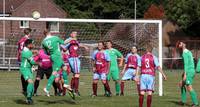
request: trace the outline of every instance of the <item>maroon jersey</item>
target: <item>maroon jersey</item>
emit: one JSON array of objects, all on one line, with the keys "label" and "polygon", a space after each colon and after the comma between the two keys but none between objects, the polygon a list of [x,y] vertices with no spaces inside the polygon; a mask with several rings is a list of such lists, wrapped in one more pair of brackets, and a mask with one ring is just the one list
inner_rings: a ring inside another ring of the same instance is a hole
[{"label": "maroon jersey", "polygon": [[25,36],[21,38],[17,43],[18,48],[17,49],[17,59],[20,63],[21,61],[21,53],[24,47],[24,43],[28,38],[29,40],[28,36]]},{"label": "maroon jersey", "polygon": [[127,68],[131,68],[136,69],[138,65],[138,61],[137,56],[136,56],[132,54],[132,56],[131,54],[128,58],[127,64]]},{"label": "maroon jersey", "polygon": [[77,40],[71,40],[69,44],[68,50],[69,50],[70,57],[78,57],[79,55],[78,56],[79,43]]},{"label": "maroon jersey", "polygon": [[146,54],[142,56],[141,61],[141,74],[147,74],[155,76],[155,70],[156,64],[155,66],[154,59],[155,59],[153,55],[151,54]]},{"label": "maroon jersey", "polygon": [[106,58],[106,56],[105,52],[102,52],[98,51],[95,55],[95,64],[96,72],[101,73],[107,73],[108,71],[108,62],[106,61],[110,60]]}]

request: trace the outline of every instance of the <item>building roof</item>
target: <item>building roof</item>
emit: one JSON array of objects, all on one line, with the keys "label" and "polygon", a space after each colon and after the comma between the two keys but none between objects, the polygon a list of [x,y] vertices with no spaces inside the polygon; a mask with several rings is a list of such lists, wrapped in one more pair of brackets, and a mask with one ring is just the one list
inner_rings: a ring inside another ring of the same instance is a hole
[{"label": "building roof", "polygon": [[[11,11],[16,9],[18,7],[25,1],[27,0],[5,0],[5,9],[5,13],[11,13]],[[4,0],[0,0],[0,14],[3,13],[3,2]]]}]

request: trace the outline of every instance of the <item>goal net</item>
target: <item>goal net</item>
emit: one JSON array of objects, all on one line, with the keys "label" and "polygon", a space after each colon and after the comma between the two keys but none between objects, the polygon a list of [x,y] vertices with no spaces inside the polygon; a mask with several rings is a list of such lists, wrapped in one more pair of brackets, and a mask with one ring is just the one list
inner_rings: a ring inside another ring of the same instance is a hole
[{"label": "goal net", "polygon": [[[0,69],[17,69],[18,67],[16,58],[17,46],[17,42],[20,38],[24,36],[23,32],[24,28],[30,28],[32,29],[31,33],[31,37],[35,42],[36,49],[39,49],[41,45],[41,41],[42,41],[44,37],[43,32],[45,28],[49,28],[52,33],[64,39],[68,38],[70,33],[75,30],[79,33],[77,37],[79,41],[89,47],[89,52],[81,48],[79,52],[80,52],[81,62],[81,71],[91,71],[91,55],[96,48],[98,41],[102,41],[111,40],[113,43],[113,48],[117,49],[125,56],[130,50],[131,46],[136,45],[139,47],[138,53],[141,55],[144,53],[144,48],[150,44],[154,47],[153,52],[159,59],[161,67],[162,65],[162,21],[158,20],[117,20],[83,19],[70,19],[48,18],[41,18],[36,20],[32,18],[14,17],[0,17],[0,50],[2,50],[0,54]],[[162,79],[160,73],[159,76],[157,74],[157,80],[159,80],[156,85],[156,91],[161,97],[163,93],[162,86]]]}]

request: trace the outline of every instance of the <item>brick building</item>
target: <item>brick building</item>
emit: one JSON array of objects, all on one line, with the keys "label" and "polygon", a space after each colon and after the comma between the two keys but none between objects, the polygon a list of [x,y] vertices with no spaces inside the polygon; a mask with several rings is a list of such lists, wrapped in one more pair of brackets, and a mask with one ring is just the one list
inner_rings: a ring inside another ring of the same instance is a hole
[{"label": "brick building", "polygon": [[[40,12],[42,18],[56,17],[57,18],[66,18],[67,15],[66,12],[56,5],[53,1],[54,0],[5,0],[5,16],[8,17],[30,17],[32,16],[32,12],[36,10]],[[34,32],[41,32],[46,28],[51,28],[49,29],[53,32],[59,32],[60,29],[62,24],[60,24],[57,22],[38,22],[20,21],[6,21],[6,26],[5,24],[6,32],[6,38],[10,35],[18,35],[18,33],[23,31],[24,28],[29,28],[33,29]],[[3,0],[0,0],[0,17],[4,16],[3,11]],[[0,38],[4,37],[3,36],[3,25],[1,20],[0,22]]]}]

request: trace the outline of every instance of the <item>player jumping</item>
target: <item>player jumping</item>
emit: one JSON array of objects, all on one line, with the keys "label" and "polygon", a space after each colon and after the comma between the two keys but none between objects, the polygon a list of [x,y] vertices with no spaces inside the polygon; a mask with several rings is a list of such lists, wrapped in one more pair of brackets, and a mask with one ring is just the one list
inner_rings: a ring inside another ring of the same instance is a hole
[{"label": "player jumping", "polygon": [[64,64],[61,53],[60,49],[60,45],[65,43],[64,42],[64,41],[58,37],[56,36],[52,36],[50,32],[48,31],[50,30],[45,30],[44,33],[46,36],[46,38],[42,41],[42,45],[45,51],[50,54],[50,56],[52,63],[53,71],[49,79],[48,80],[48,84],[47,82],[46,88],[44,88],[45,93],[46,91],[47,96],[50,96],[50,93],[49,92],[52,84],[56,77],[58,73],[58,71],[62,69],[62,70],[66,72],[63,72],[64,86],[66,88],[69,90],[68,92],[71,98],[72,96],[72,99],[75,99],[75,97],[73,93],[73,91],[70,86],[69,84],[68,86],[68,78],[66,70],[66,66],[64,66]]},{"label": "player jumping", "polygon": [[72,31],[71,35],[70,33],[70,38],[66,39],[64,43],[66,44],[66,47],[69,51],[69,62],[71,69],[72,74],[73,72],[73,76],[71,80],[71,88],[75,91],[75,95],[81,96],[80,95],[80,94],[78,90],[79,85],[80,71],[80,66],[81,62],[80,61],[78,51],[80,46],[81,47],[82,47],[86,49],[87,51],[88,49],[89,48],[84,45],[79,43],[79,42],[76,37],[77,37],[77,33],[76,31]]}]

